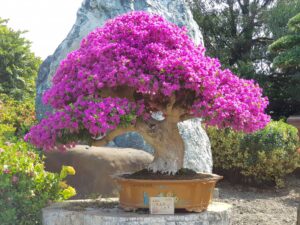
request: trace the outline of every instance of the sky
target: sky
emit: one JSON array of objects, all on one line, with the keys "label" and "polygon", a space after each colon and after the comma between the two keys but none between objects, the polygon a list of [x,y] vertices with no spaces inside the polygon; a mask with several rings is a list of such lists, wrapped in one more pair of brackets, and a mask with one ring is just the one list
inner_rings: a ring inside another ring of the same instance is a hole
[{"label": "sky", "polygon": [[67,35],[75,21],[76,17],[76,13],[80,6],[83,0],[0,0],[0,17],[4,19],[9,19],[8,26],[16,30],[26,30],[29,32],[23,35],[32,42],[32,51],[38,56],[44,59],[49,55],[53,54],[56,48],[63,40]]}]

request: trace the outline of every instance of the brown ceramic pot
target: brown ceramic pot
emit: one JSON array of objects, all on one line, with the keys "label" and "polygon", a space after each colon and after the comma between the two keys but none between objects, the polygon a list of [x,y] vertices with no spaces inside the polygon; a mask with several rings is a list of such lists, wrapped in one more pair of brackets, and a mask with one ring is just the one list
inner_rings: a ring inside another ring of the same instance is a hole
[{"label": "brown ceramic pot", "polygon": [[175,209],[186,209],[187,211],[200,212],[207,209],[208,205],[212,200],[214,190],[216,182],[223,177],[213,174],[208,178],[195,179],[187,180],[160,180],[138,179],[131,179],[125,178],[120,175],[115,177],[116,180],[120,188],[119,195],[120,206],[125,210],[135,210],[139,208],[149,208],[149,197],[175,197]]}]

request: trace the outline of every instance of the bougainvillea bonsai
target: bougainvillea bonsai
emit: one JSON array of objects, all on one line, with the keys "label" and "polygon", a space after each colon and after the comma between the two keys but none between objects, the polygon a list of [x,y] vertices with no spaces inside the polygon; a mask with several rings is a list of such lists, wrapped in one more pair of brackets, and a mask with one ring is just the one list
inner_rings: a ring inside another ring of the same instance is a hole
[{"label": "bougainvillea bonsai", "polygon": [[184,145],[177,127],[178,122],[189,118],[200,117],[204,119],[207,124],[217,126],[221,128],[230,126],[236,130],[247,132],[252,132],[262,128],[269,122],[269,116],[263,113],[268,103],[267,97],[262,97],[262,91],[254,81],[241,79],[236,76],[228,69],[223,70],[218,60],[204,55],[206,49],[202,46],[196,46],[188,36],[186,28],[181,28],[165,20],[160,16],[143,12],[131,12],[106,22],[104,26],[95,30],[82,40],[80,48],[72,52],[62,61],[53,78],[53,85],[43,96],[44,104],[50,104],[56,111],[44,119],[37,125],[32,128],[25,138],[36,146],[45,150],[64,149],[83,137],[100,137],[103,145],[118,135],[127,131],[136,131],[142,134],[146,141],[150,143],[156,150],[153,162],[147,168],[155,172],[159,171],[173,174],[183,166]]}]

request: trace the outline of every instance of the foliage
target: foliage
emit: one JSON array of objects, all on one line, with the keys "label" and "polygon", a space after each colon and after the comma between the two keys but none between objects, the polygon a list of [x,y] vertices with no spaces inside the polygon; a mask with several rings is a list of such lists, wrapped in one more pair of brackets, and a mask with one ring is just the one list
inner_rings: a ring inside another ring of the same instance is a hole
[{"label": "foliage", "polygon": [[[269,47],[269,51],[275,55],[273,62],[273,66],[278,69],[278,76],[285,77],[287,81],[284,85],[284,87],[287,91],[286,95],[284,100],[286,100],[283,106],[285,106],[290,103],[289,107],[292,113],[300,113],[300,75],[299,71],[300,65],[300,28],[299,30],[300,22],[300,13],[290,19],[287,24],[288,30],[289,33],[273,42]],[[300,5],[299,8],[300,11]]]},{"label": "foliage", "polygon": [[30,43],[20,36],[24,33],[19,31],[14,31],[6,26],[6,21],[0,19],[0,220],[1,225],[24,225],[41,224],[41,209],[47,204],[52,201],[67,199],[75,195],[75,189],[65,183],[66,176],[76,173],[72,167],[63,167],[60,174],[52,173],[45,171],[43,159],[40,155],[40,153],[27,143],[21,140],[35,122],[34,99],[35,80],[40,59],[36,58],[30,51]]},{"label": "foliage", "polygon": [[277,75],[272,76],[268,76],[266,81],[265,86],[268,86],[268,89],[264,89],[267,96],[270,96],[270,103],[269,107],[270,113],[274,118],[278,118],[285,119],[291,115],[295,114],[299,111],[300,107],[299,101],[300,97],[299,87],[300,83],[300,76]]},{"label": "foliage", "polygon": [[272,43],[269,47],[269,50],[273,52],[280,52],[293,47],[300,43],[300,36],[298,35],[287,35],[280,38],[276,41]]},{"label": "foliage", "polygon": [[[293,58],[285,54],[277,58],[278,52],[290,47],[293,48],[299,40],[294,33],[290,31],[287,25],[289,19],[299,13],[300,9],[300,2],[297,0],[278,0],[274,6],[266,14],[266,25],[272,34],[275,41],[277,39],[279,40],[274,42],[268,47],[271,51],[271,61],[275,62],[275,65],[281,65],[286,68],[283,70],[279,70],[275,66],[272,73],[266,77],[266,82],[267,92],[264,93],[269,96],[270,102],[269,109],[272,113],[274,118],[287,117],[294,114],[299,113],[300,105],[300,93],[299,89],[300,83],[300,75],[291,70],[287,67],[288,64],[292,64],[296,65],[296,61],[292,59],[291,63],[286,64],[289,60]],[[295,49],[293,54],[297,54],[297,50]]]},{"label": "foliage", "polygon": [[272,121],[264,129],[252,134],[244,134],[228,128],[222,130],[211,127],[208,130],[208,134],[210,138],[212,146],[214,165],[216,169],[234,173],[239,175],[244,181],[258,184],[275,182],[278,187],[280,187],[284,185],[283,179],[285,175],[294,171],[300,163],[300,157],[296,150],[300,145],[299,139],[296,128],[281,121]]},{"label": "foliage", "polygon": [[148,120],[150,112],[163,111],[168,117],[166,107],[181,112],[180,116],[199,116],[207,120],[207,123],[221,127],[231,126],[235,129],[250,132],[264,127],[269,122],[269,116],[263,113],[268,103],[266,98],[262,96],[262,91],[254,81],[240,79],[229,70],[222,70],[218,60],[205,56],[203,46],[195,46],[193,42],[188,36],[185,28],[181,28],[165,20],[160,16],[143,12],[132,12],[108,21],[102,28],[98,28],[92,32],[82,41],[79,49],[72,52],[61,63],[53,79],[53,86],[43,96],[44,103],[50,104],[56,110],[55,114],[51,115],[32,128],[26,139],[35,145],[47,149],[52,149],[62,137],[79,133],[86,129],[93,136],[103,135],[119,126],[124,119],[129,123],[133,123],[137,120]]},{"label": "foliage", "polygon": [[206,130],[210,140],[213,157],[213,164],[215,168],[220,168],[228,170],[237,168],[241,168],[243,163],[242,162],[243,157],[240,151],[240,144],[241,140],[244,136],[244,134],[240,132],[235,132],[229,128],[222,129],[218,129],[214,127],[208,127]]},{"label": "foliage", "polygon": [[274,42],[269,46],[269,51],[277,53],[277,56],[275,57],[273,62],[275,67],[276,67],[287,73],[294,73],[299,70],[300,64],[300,46],[299,48],[300,42],[300,13],[297,14],[297,15],[293,17],[289,20],[288,25],[289,29],[292,34],[289,34],[280,38]]},{"label": "foliage", "polygon": [[288,27],[286,26],[290,18],[296,15],[300,10],[300,1],[296,0],[277,0],[275,5],[273,7],[266,11],[264,18],[265,21],[269,31],[272,33],[274,39],[277,39],[286,35],[289,31],[288,32]]},{"label": "foliage", "polygon": [[[285,51],[280,54],[274,59],[273,64],[276,67],[283,69],[286,69],[295,68],[297,71],[300,65],[300,48],[299,46],[295,46],[286,51]],[[300,44],[300,41],[299,42]]]},{"label": "foliage", "polygon": [[[4,94],[0,94],[0,127],[2,126],[6,127],[9,126],[14,130],[11,136],[15,136],[18,138],[23,138],[25,134],[29,131],[30,127],[36,123],[35,114],[34,99],[25,98],[24,100],[20,101],[15,100],[12,98]],[[12,131],[11,129],[8,130]]]},{"label": "foliage", "polygon": [[[236,1],[230,0],[220,0],[214,1],[198,0],[194,0],[194,8],[193,13],[196,21],[202,30],[205,45],[209,54],[220,59],[223,65],[231,67],[238,74],[243,77],[250,77],[255,78],[256,73],[257,74],[263,73],[263,71],[256,71],[257,63],[266,58],[266,48],[268,43],[272,40],[265,30],[264,23],[264,13],[274,1],[270,0],[249,0],[245,1],[241,0]],[[253,71],[250,73],[243,73],[246,71]]]},{"label": "foliage", "polygon": [[246,78],[252,78],[258,82],[264,91],[264,95],[268,96],[270,103],[267,109],[268,113],[276,120],[294,114],[300,107],[299,101],[300,97],[297,90],[297,86],[299,86],[300,77],[288,77],[284,74],[279,73],[271,65],[275,54],[270,54],[267,50],[268,46],[273,40],[281,37],[287,34],[288,30],[286,25],[290,17],[296,15],[300,10],[300,0],[274,0],[241,0],[237,1],[227,0],[220,0],[214,1],[208,0],[194,0],[193,9],[194,18],[202,30],[205,45],[209,54],[215,57],[220,58],[222,65],[230,67],[237,75]]},{"label": "foliage", "polygon": [[291,18],[288,22],[288,24],[287,24],[289,29],[293,32],[300,32],[300,13],[298,13],[298,14]]},{"label": "foliage", "polygon": [[38,153],[27,143],[20,141],[13,144],[11,143],[4,144],[0,141],[0,217],[1,225],[26,225],[41,224],[41,209],[51,201],[67,199],[76,194],[75,189],[67,185],[64,180],[67,175],[74,175],[74,169],[70,167],[64,167],[60,174],[51,173],[44,170],[44,164]]},{"label": "foliage", "polygon": [[35,90],[35,80],[37,73],[39,65],[42,61],[34,55],[30,50],[30,42],[21,36],[25,32],[19,31],[15,31],[7,26],[7,20],[0,19],[0,94],[3,93],[8,95],[18,100],[20,100],[26,97],[34,94]]},{"label": "foliage", "polygon": [[0,142],[7,142],[5,141],[13,142],[17,140],[18,139],[15,135],[15,130],[16,130],[12,125],[4,124],[0,124]]}]

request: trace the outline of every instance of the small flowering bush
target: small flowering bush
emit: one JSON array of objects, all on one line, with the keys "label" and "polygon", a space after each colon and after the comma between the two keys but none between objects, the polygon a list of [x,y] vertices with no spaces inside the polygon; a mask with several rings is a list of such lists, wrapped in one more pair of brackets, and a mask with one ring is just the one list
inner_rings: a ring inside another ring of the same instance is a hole
[{"label": "small flowering bush", "polygon": [[208,128],[207,132],[211,142],[214,164],[214,166],[218,173],[229,176],[227,177],[232,180],[236,179],[239,181],[258,184],[275,183],[277,187],[282,187],[284,184],[284,177],[295,170],[300,164],[300,156],[296,149],[300,147],[298,132],[296,128],[281,121],[272,121],[263,129],[257,132],[250,134],[245,134],[240,132],[236,132],[229,128],[220,130],[212,127]]},{"label": "small flowering bush", "polygon": [[[5,94],[0,94],[0,139],[5,136],[7,136],[6,139],[9,139],[9,136],[15,136],[18,138],[22,137],[23,138],[25,134],[29,131],[30,127],[36,123],[35,114],[34,99],[25,98],[21,101],[16,101],[11,97]],[[3,131],[8,130],[12,132],[5,132]]]},{"label": "small flowering bush", "polygon": [[149,119],[149,113],[159,111],[173,101],[174,107],[182,109],[182,116],[202,117],[211,125],[215,125],[221,128],[227,127],[246,132],[251,132],[263,128],[269,121],[269,116],[264,113],[268,102],[267,98],[262,96],[262,91],[253,80],[244,80],[237,77],[228,69],[223,70],[218,60],[204,55],[205,51],[204,46],[196,46],[188,36],[186,28],[181,28],[165,20],[160,16],[143,12],[130,12],[107,22],[103,27],[96,29],[83,39],[79,49],[72,52],[61,62],[53,78],[53,86],[43,95],[43,102],[52,106],[56,111],[33,127],[25,139],[38,147],[49,150],[55,147],[64,148],[75,140],[66,138],[67,136],[80,137],[82,133],[87,133],[93,136],[99,136],[111,131],[122,125],[133,124],[138,120],[145,120]]},{"label": "small flowering bush", "polygon": [[60,174],[52,173],[45,171],[43,162],[38,153],[28,144],[24,142],[8,143],[5,144],[0,141],[0,225],[26,225],[41,224],[41,209],[47,204],[52,201],[68,199],[76,194],[75,189],[65,183],[65,179],[67,175],[74,175],[75,173],[73,168],[67,166],[63,167]]}]

